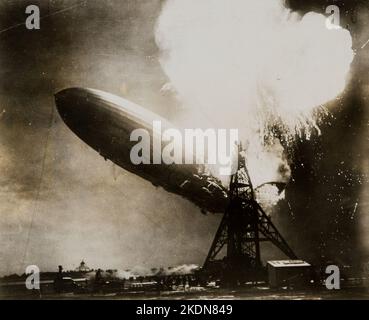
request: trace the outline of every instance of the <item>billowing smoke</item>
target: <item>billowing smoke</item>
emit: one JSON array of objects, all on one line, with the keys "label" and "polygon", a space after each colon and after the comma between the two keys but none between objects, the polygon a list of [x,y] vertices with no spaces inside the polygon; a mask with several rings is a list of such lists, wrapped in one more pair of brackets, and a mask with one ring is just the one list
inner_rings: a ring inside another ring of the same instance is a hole
[{"label": "billowing smoke", "polygon": [[199,265],[191,264],[190,265],[184,264],[186,265],[175,266],[177,267],[155,269],[157,268],[150,269],[142,267],[137,267],[131,270],[117,271],[115,276],[121,279],[127,279],[139,277],[168,276],[177,275],[187,275],[192,274],[199,269]]},{"label": "billowing smoke", "polygon": [[285,190],[281,191],[278,187],[272,184],[266,184],[264,185],[263,185],[259,188],[255,190],[255,196],[258,202],[262,204],[264,210],[269,213],[279,201],[285,198]]},{"label": "billowing smoke", "polygon": [[272,182],[279,182],[288,183],[291,171],[283,148],[278,139],[276,139],[265,145],[254,143],[249,145],[247,151],[247,165],[250,172],[250,177],[255,187],[259,186],[265,183]]},{"label": "billowing smoke", "polygon": [[157,24],[156,40],[161,52],[161,64],[170,81],[170,88],[175,91],[186,115],[180,124],[187,127],[239,128],[240,137],[248,146],[247,156],[251,174],[256,181],[277,180],[285,181],[289,179],[290,171],[280,141],[292,141],[297,137],[308,137],[315,130],[319,133],[319,123],[326,111],[324,104],[340,95],[345,87],[353,56],[351,35],[347,30],[340,28],[328,29],[326,25],[327,18],[323,15],[312,12],[302,16],[286,8],[281,0],[167,0]]}]

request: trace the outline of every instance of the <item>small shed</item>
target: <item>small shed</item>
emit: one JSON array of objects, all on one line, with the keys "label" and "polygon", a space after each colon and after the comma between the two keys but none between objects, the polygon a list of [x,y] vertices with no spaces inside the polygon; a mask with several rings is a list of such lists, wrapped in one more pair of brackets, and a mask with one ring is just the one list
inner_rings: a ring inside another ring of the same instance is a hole
[{"label": "small shed", "polygon": [[279,260],[275,261],[267,261],[269,283],[270,287],[274,288],[288,286],[306,286],[311,283],[312,277],[312,268],[310,264],[304,261],[300,260]]}]

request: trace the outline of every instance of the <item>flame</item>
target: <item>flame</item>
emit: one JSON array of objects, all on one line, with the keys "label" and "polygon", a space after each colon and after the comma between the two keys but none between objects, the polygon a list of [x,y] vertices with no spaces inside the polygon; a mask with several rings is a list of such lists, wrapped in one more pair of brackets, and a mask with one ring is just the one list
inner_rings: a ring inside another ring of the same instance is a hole
[{"label": "flame", "polygon": [[293,12],[284,6],[283,1],[271,0],[168,0],[163,8],[157,24],[156,33],[156,41],[161,51],[161,66],[169,78],[171,91],[175,90],[176,94],[182,105],[185,116],[177,120],[184,127],[238,128],[241,140],[249,145],[247,153],[250,174],[256,183],[277,179],[284,181],[289,179],[290,171],[283,148],[278,140],[291,141],[303,137],[309,138],[312,132],[316,131],[320,134],[319,123],[327,112],[324,104],[337,97],[344,90],[353,57],[352,40],[349,31],[342,28],[327,29],[325,15],[310,12],[303,16]]}]

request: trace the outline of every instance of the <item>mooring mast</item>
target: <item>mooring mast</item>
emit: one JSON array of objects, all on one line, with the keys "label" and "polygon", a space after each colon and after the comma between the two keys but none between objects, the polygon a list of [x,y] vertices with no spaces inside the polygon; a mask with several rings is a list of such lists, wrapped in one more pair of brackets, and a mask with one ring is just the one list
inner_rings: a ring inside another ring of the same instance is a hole
[{"label": "mooring mast", "polygon": [[[245,159],[241,145],[239,147],[238,170],[231,178],[229,192],[229,204],[221,222],[203,267],[204,272],[214,273],[212,271],[221,272],[222,279],[230,283],[241,283],[246,280],[256,280],[263,272],[260,250],[260,242],[265,241],[269,241],[277,247],[287,256],[291,259],[296,259],[297,257],[274,225],[269,217],[255,199],[254,189],[246,165]],[[216,259],[219,253],[226,247],[226,256],[221,260]]]}]

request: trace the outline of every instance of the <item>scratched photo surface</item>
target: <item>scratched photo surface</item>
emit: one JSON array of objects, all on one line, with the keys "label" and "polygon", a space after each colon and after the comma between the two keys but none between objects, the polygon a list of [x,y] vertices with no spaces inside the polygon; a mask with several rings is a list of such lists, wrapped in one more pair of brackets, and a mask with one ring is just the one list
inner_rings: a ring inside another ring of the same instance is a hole
[{"label": "scratched photo surface", "polygon": [[[186,103],[190,121],[196,127],[213,116],[215,125],[238,128],[246,141],[249,137],[249,115],[257,98],[251,92],[260,84],[267,83],[265,90],[275,90],[277,99],[296,105],[302,100],[309,102],[309,115],[316,102],[329,110],[315,119],[317,129],[294,139],[291,144],[278,143],[277,155],[283,153],[288,182],[284,198],[276,203],[268,212],[281,233],[300,258],[314,264],[336,264],[354,266],[361,271],[369,260],[369,6],[367,1],[289,0],[283,5],[301,16],[309,12],[325,14],[327,5],[336,4],[341,10],[341,26],[347,31],[337,46],[322,38],[321,43],[311,40],[319,30],[299,35],[297,25],[284,35],[282,43],[277,43],[271,30],[273,25],[257,24],[249,10],[255,6],[255,12],[269,12],[268,1],[235,1],[229,8],[229,14],[243,29],[228,27],[227,20],[216,25],[211,18],[205,20],[207,12],[215,18],[222,1],[205,1],[200,5],[196,1],[132,0],[40,0],[22,1],[0,0],[0,277],[15,274],[23,275],[28,265],[37,265],[42,272],[57,271],[59,264],[66,270],[75,270],[83,259],[90,268],[125,270],[129,269],[148,270],[152,268],[203,265],[223,215],[201,213],[201,208],[179,196],[168,192],[106,160],[68,129],[55,107],[55,93],[70,87],[96,88],[123,97],[170,120],[178,118]],[[308,47],[316,45],[313,68],[294,69],[295,40],[304,49],[304,36]],[[25,8],[30,4],[40,7],[40,30],[27,30]],[[271,246],[265,248],[263,260],[281,258],[280,252]],[[212,70],[210,78],[196,74],[196,70]],[[244,92],[248,92],[245,107],[232,106],[242,101]],[[274,87],[273,77],[280,79],[286,87]],[[239,63],[239,71],[233,77],[232,61]],[[294,81],[294,72],[306,75],[301,81]],[[194,45],[191,49],[181,51],[181,45]],[[196,23],[206,23],[197,34]],[[290,113],[287,107],[277,116]],[[189,26],[186,32],[175,26]],[[333,85],[341,81],[343,85],[336,89]],[[263,164],[254,159],[254,167]],[[328,65],[333,60],[337,67]],[[272,15],[270,19],[283,19]],[[260,7],[265,2],[266,10]]]}]

